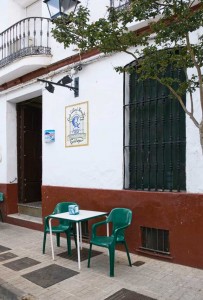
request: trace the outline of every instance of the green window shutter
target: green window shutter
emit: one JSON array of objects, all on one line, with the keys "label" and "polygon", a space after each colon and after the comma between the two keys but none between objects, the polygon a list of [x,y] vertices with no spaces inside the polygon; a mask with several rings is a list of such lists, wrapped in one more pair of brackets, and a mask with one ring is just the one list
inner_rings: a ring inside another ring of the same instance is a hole
[{"label": "green window shutter", "polygon": [[[185,114],[178,101],[169,97],[169,90],[164,86],[154,80],[139,81],[136,73],[130,75],[129,86],[130,84],[130,96],[129,103],[124,103],[125,115],[125,130],[129,130],[128,134],[129,138],[125,142],[124,148],[125,170],[125,188],[143,190],[181,191],[186,189],[185,166],[185,149],[186,145],[185,140]],[[183,71],[175,72],[169,67],[168,72],[174,76],[179,76],[180,79],[184,80],[185,76]]]}]

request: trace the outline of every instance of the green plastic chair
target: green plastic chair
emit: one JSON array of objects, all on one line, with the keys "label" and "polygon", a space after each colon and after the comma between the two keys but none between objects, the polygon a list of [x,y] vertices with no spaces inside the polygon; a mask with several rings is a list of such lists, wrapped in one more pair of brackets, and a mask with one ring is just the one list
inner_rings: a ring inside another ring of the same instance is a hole
[{"label": "green plastic chair", "polygon": [[[71,221],[67,220],[59,220],[59,224],[56,226],[52,226],[52,233],[54,233],[56,234],[56,238],[57,246],[60,247],[60,235],[61,233],[65,233],[67,238],[67,243],[68,255],[71,255],[71,235],[75,236],[74,237],[75,243],[77,248],[77,244],[75,232],[73,228],[73,224]],[[67,212],[69,211],[69,205],[77,205],[76,203],[72,202],[60,202],[62,203],[58,203],[54,209],[53,213],[51,215]],[[43,254],[45,253],[46,239],[47,232],[48,233],[50,233],[49,222],[50,214],[44,218],[44,229],[43,248]]]},{"label": "green plastic chair", "polygon": [[[132,266],[130,257],[128,249],[125,238],[125,229],[130,226],[132,219],[132,212],[130,209],[124,208],[114,208],[110,213],[106,220],[93,224],[92,229],[92,236],[90,241],[90,245],[88,259],[88,269],[90,266],[90,262],[92,246],[93,244],[99,246],[103,247],[108,248],[109,252],[110,266],[110,276],[113,277],[114,275],[115,250],[116,244],[124,244],[128,259],[129,265]],[[108,223],[112,223],[112,233],[109,237],[105,236],[98,236],[96,233],[97,227]]]}]

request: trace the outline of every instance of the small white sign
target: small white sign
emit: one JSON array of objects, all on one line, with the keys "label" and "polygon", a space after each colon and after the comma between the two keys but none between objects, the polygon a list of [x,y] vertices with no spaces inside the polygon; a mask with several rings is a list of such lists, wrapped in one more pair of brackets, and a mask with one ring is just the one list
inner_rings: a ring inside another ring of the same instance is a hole
[{"label": "small white sign", "polygon": [[45,143],[48,143],[55,142],[55,130],[45,130],[44,135],[44,139]]}]

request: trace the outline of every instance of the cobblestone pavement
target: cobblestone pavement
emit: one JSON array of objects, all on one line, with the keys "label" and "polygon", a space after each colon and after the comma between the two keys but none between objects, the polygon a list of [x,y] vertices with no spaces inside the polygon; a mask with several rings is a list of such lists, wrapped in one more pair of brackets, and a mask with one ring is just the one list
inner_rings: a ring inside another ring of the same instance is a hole
[{"label": "cobblestone pavement", "polygon": [[[120,251],[116,251],[115,273],[115,277],[109,277],[109,258],[105,249],[94,247],[94,250],[102,251],[102,253],[92,258],[91,263],[91,268],[87,269],[87,259],[81,262],[82,269],[79,273],[77,262],[58,255],[56,255],[66,251],[66,240],[61,237],[61,247],[55,247],[55,261],[52,260],[49,235],[47,238],[46,254],[42,255],[42,247],[43,233],[25,228],[4,223],[0,223],[0,299],[9,300],[21,299],[24,300],[56,300],[60,299],[75,300],[81,299],[86,300],[123,299],[123,300],[142,299],[173,300],[203,300],[203,270],[188,267],[131,254],[132,263],[136,263],[131,267],[128,266],[127,257],[125,253]],[[136,292],[134,296],[128,297],[111,296],[123,289]],[[50,272],[56,272],[52,279],[58,281],[54,284],[49,282]],[[84,248],[88,248],[88,244],[84,244]],[[35,282],[31,280],[35,274]],[[72,248],[76,247],[73,242]],[[140,294],[140,298],[136,296]]]}]

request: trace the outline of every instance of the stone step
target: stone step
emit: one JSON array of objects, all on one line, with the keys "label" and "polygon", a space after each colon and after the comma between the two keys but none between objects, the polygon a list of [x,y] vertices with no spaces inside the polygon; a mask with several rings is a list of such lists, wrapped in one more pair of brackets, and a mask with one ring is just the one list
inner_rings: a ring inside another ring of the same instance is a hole
[{"label": "stone step", "polygon": [[38,217],[32,216],[26,214],[18,213],[14,213],[16,214],[11,214],[6,217],[8,217],[13,219],[24,220],[22,221],[27,221],[40,224],[43,224],[42,217]]},{"label": "stone step", "polygon": [[42,218],[42,206],[41,202],[32,202],[30,203],[18,203],[18,213],[21,214],[30,216],[35,217]]}]

